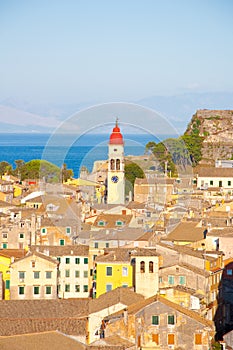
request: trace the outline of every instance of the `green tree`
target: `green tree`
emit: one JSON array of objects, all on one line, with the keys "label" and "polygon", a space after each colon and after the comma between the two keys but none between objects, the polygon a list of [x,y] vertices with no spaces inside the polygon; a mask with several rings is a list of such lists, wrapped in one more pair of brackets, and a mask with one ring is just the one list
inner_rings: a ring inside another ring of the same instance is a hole
[{"label": "green tree", "polygon": [[188,151],[189,152],[191,161],[193,166],[197,165],[202,158],[202,149],[203,137],[198,136],[200,135],[190,134],[185,134],[180,138],[184,141]]},{"label": "green tree", "polygon": [[52,182],[57,182],[59,181],[60,173],[60,168],[55,165],[49,162],[48,161],[35,159],[30,161],[26,163],[22,160],[16,161],[15,162],[17,165],[16,170],[15,168],[14,173],[17,177],[20,172],[20,174],[21,180],[30,179],[44,179],[45,181]]},{"label": "green tree", "polygon": [[149,142],[146,146],[146,151],[147,151],[151,152],[159,163],[160,165],[160,170],[165,173],[165,168],[169,173],[170,171],[172,176],[177,176],[177,172],[176,168],[175,163],[172,157],[172,152],[170,152],[171,145],[175,142],[175,139],[168,139],[163,142],[159,142],[157,145],[155,142]]},{"label": "green tree", "polygon": [[140,166],[135,163],[129,162],[128,161],[125,165],[125,176],[126,180],[127,180],[134,186],[135,179],[138,178],[144,178],[145,176],[143,171],[140,167]]},{"label": "green tree", "polygon": [[4,161],[0,162],[0,176],[2,177],[5,173],[10,174],[12,174],[12,167],[8,162]]}]

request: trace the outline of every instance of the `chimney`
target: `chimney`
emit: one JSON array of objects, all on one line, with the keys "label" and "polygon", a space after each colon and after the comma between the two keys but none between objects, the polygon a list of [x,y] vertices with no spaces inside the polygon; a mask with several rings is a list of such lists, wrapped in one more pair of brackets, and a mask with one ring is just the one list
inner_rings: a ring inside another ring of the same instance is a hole
[{"label": "chimney", "polygon": [[124,324],[127,325],[128,321],[128,312],[127,308],[125,308],[123,314],[124,320]]}]

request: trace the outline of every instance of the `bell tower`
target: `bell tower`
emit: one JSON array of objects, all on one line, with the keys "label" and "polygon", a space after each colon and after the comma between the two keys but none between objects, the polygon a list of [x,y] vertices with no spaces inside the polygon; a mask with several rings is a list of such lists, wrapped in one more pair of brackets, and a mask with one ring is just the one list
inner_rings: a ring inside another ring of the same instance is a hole
[{"label": "bell tower", "polygon": [[118,124],[118,117],[116,121],[115,127],[114,127],[110,136],[108,148],[108,168],[107,201],[108,204],[125,204],[125,187],[124,164],[124,146],[123,137],[120,131]]}]

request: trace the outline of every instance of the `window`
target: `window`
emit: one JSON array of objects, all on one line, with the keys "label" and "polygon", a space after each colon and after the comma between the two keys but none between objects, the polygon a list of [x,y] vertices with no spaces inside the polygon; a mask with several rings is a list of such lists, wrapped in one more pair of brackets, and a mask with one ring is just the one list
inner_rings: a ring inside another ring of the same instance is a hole
[{"label": "window", "polygon": [[80,264],[80,258],[75,258],[75,264]]},{"label": "window", "polygon": [[141,273],[145,273],[145,263],[146,262],[142,261],[140,263],[140,271]]},{"label": "window", "polygon": [[153,273],[153,266],[154,268],[153,263],[151,260],[149,263],[149,273]]},{"label": "window", "polygon": [[210,180],[210,185],[213,186],[213,180]]},{"label": "window", "polygon": [[231,276],[232,274],[232,269],[227,269],[226,271],[228,276]]},{"label": "window", "polygon": [[31,267],[34,268],[35,268],[35,264],[36,266],[35,261],[31,261]]},{"label": "window", "polygon": [[160,275],[159,279],[159,283],[162,283],[163,281],[163,279]]},{"label": "window", "polygon": [[24,295],[24,286],[19,286],[19,295]]},{"label": "window", "polygon": [[7,233],[3,233],[2,236],[3,239],[7,239],[8,235]]},{"label": "window", "polygon": [[222,187],[222,181],[220,179],[219,183],[219,187]]},{"label": "window", "polygon": [[116,159],[116,170],[120,170],[120,159]]},{"label": "window", "polygon": [[45,234],[47,230],[45,229],[47,228],[42,228],[41,231],[42,234]]},{"label": "window", "polygon": [[5,283],[5,289],[9,290],[10,288],[10,280],[6,280]]},{"label": "window", "polygon": [[107,249],[108,247],[109,249],[109,243],[107,241],[105,245]]},{"label": "window", "polygon": [[128,276],[128,267],[122,267],[122,276]]},{"label": "window", "polygon": [[50,271],[46,271],[46,279],[51,279],[52,277],[52,272]]},{"label": "window", "polygon": [[159,342],[159,334],[152,334],[152,342],[156,343],[158,346]]},{"label": "window", "polygon": [[19,279],[24,279],[25,277],[25,272],[23,271],[19,271]]},{"label": "window", "polygon": [[66,264],[70,264],[70,258],[66,258],[65,260]]},{"label": "window", "polygon": [[46,286],[46,295],[51,295],[52,293],[52,287],[50,286]]},{"label": "window", "polygon": [[66,245],[65,244],[65,240],[64,239],[60,239],[59,241],[59,245],[62,246]]},{"label": "window", "polygon": [[159,325],[159,316],[157,315],[153,315],[152,318],[152,324],[155,325]]},{"label": "window", "polygon": [[170,285],[174,285],[174,276],[170,275],[168,277],[168,284]]},{"label": "window", "polygon": [[65,270],[65,277],[70,277],[70,270]]},{"label": "window", "polygon": [[122,226],[123,224],[123,222],[119,220],[117,221],[116,221],[115,225],[118,226]]},{"label": "window", "polygon": [[98,248],[98,242],[95,242],[94,244],[94,248]]},{"label": "window", "polygon": [[19,236],[19,238],[23,239],[24,238],[24,234],[22,233],[20,233]]},{"label": "window", "polygon": [[186,277],[184,276],[179,276],[179,284],[181,285],[185,285],[186,283]]},{"label": "window", "polygon": [[106,267],[106,275],[108,276],[112,276],[112,267]]},{"label": "window", "polygon": [[88,258],[84,258],[84,264],[88,264]]},{"label": "window", "polygon": [[33,291],[34,289],[34,295],[39,295],[40,293],[40,287],[38,286],[34,286]]},{"label": "window", "polygon": [[231,181],[228,181],[228,186],[231,186]]},{"label": "window", "polygon": [[81,271],[77,270],[75,272],[75,278],[79,278],[80,276],[80,272]]},{"label": "window", "polygon": [[40,271],[34,271],[34,279],[39,279],[40,277]]},{"label": "window", "polygon": [[123,284],[122,285],[123,288],[127,288],[128,286],[129,285],[125,283]]},{"label": "window", "polygon": [[196,333],[195,336],[195,344],[197,345],[201,345],[202,343],[202,334],[200,333]]},{"label": "window", "polygon": [[7,243],[3,243],[2,246],[3,249],[7,249],[8,245]]},{"label": "window", "polygon": [[57,257],[57,261],[60,263],[61,262],[61,258],[59,257]]},{"label": "window", "polygon": [[75,292],[80,292],[80,285],[75,285]]},{"label": "window", "polygon": [[86,292],[84,293],[88,292],[88,285],[84,285],[83,288],[83,292]]},{"label": "window", "polygon": [[101,220],[98,222],[98,226],[105,226],[105,221]]},{"label": "window", "polygon": [[65,284],[65,292],[70,292],[70,284]]},{"label": "window", "polygon": [[71,233],[71,228],[70,227],[66,227],[66,233],[69,234]]},{"label": "window", "polygon": [[174,325],[175,323],[175,319],[174,315],[168,315],[168,325]]},{"label": "window", "polygon": [[84,271],[83,273],[83,277],[86,278],[88,278],[88,271]]},{"label": "window", "polygon": [[111,159],[110,162],[110,168],[111,170],[115,170],[115,163],[114,159]]},{"label": "window", "polygon": [[112,290],[112,284],[106,284],[106,292],[108,292]]},{"label": "window", "polygon": [[168,334],[168,345],[174,345],[175,343],[175,335],[173,334]]}]

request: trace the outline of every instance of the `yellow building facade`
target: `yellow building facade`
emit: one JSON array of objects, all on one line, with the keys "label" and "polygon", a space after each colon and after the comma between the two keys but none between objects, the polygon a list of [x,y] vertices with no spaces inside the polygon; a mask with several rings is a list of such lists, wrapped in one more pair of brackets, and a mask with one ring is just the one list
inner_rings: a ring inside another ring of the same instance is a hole
[{"label": "yellow building facade", "polygon": [[96,266],[96,270],[94,275],[94,279],[96,283],[96,293],[95,297],[99,298],[98,297],[103,294],[111,290],[113,290],[119,287],[133,287],[133,278],[132,267],[129,262],[123,262],[117,261],[115,262],[107,262],[105,263],[101,262],[97,262]]},{"label": "yellow building facade", "polygon": [[6,256],[0,255],[0,271],[2,272],[3,282],[3,299],[8,300],[10,299],[10,268],[11,258]]}]

